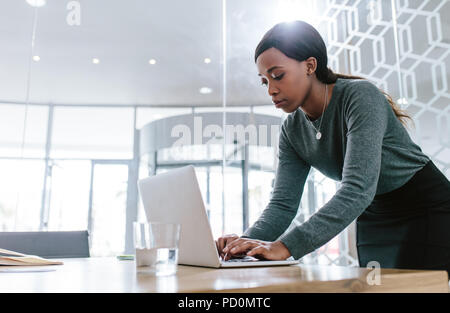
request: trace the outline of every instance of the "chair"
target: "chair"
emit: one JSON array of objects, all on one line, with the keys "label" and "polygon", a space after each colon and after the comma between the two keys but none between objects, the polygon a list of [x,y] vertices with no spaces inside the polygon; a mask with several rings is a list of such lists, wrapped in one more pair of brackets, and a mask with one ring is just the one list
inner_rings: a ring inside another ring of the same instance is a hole
[{"label": "chair", "polygon": [[31,255],[36,255],[45,258],[75,258],[90,257],[88,236],[88,231],[49,231],[47,232],[0,232],[0,248],[1,248]]}]

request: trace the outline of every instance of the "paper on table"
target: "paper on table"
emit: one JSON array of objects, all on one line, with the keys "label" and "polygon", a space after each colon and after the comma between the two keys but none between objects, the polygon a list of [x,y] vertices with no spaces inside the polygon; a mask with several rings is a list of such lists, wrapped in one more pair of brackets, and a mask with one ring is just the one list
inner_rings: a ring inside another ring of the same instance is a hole
[{"label": "paper on table", "polygon": [[0,248],[0,253],[10,255],[15,255],[13,256],[0,256],[0,265],[15,265],[13,266],[19,265],[23,266],[46,265],[61,265],[64,263],[60,261],[54,261],[31,255],[27,255],[13,251]]},{"label": "paper on table", "polygon": [[6,274],[9,273],[17,273],[46,272],[52,272],[56,271],[55,267],[43,266],[0,266],[0,273]]},{"label": "paper on table", "polygon": [[10,255],[21,256],[25,256],[27,255],[17,252],[13,251],[0,248],[0,253]]}]

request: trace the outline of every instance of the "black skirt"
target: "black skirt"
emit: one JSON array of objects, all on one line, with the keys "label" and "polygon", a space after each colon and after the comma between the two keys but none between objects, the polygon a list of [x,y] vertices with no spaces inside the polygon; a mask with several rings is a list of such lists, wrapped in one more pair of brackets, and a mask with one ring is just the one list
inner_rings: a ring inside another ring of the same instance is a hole
[{"label": "black skirt", "polygon": [[431,160],[420,170],[403,186],[391,192],[375,196],[371,204],[357,220],[357,248],[360,267],[366,267],[370,261],[377,261],[382,268],[447,270],[450,274],[450,182],[436,166]]}]

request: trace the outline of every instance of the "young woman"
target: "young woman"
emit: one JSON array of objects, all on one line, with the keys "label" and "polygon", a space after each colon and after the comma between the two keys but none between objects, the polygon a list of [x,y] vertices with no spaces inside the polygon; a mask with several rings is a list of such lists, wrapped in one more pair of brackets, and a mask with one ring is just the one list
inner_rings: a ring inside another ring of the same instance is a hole
[{"label": "young woman", "polygon": [[[255,60],[262,82],[266,86],[275,106],[289,114],[282,126],[279,143],[279,163],[272,197],[267,207],[253,226],[246,230],[243,236],[227,235],[215,241],[220,255],[226,259],[238,255],[245,254],[263,259],[278,260],[292,256],[296,259],[300,258],[325,244],[357,218],[357,248],[360,267],[365,267],[369,261],[378,261],[382,268],[437,269],[450,270],[450,182],[411,139],[404,126],[407,115],[396,106],[392,99],[371,83],[361,78],[333,73],[327,66],[327,54],[324,42],[319,33],[310,25],[301,21],[278,24],[266,33],[256,49]],[[306,179],[312,166],[328,177],[341,182],[341,186],[332,199],[327,203],[307,221],[286,232],[297,212]]]}]

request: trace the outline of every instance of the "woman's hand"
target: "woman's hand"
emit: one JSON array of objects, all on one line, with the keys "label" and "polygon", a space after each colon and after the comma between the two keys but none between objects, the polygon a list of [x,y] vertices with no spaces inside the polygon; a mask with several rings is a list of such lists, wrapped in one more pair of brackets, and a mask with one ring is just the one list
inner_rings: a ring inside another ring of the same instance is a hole
[{"label": "woman's hand", "polygon": [[291,256],[290,252],[284,244],[280,241],[271,242],[252,239],[246,238],[236,238],[233,240],[228,240],[226,246],[222,251],[225,255],[224,260],[227,260],[234,256],[241,255],[245,255],[252,256],[259,259],[272,260],[284,260]]},{"label": "woman's hand", "polygon": [[225,252],[223,252],[224,247],[231,242],[239,238],[239,236],[235,234],[228,234],[230,235],[225,235],[221,237],[220,236],[216,242],[216,246],[220,257],[223,259],[225,258]]}]

